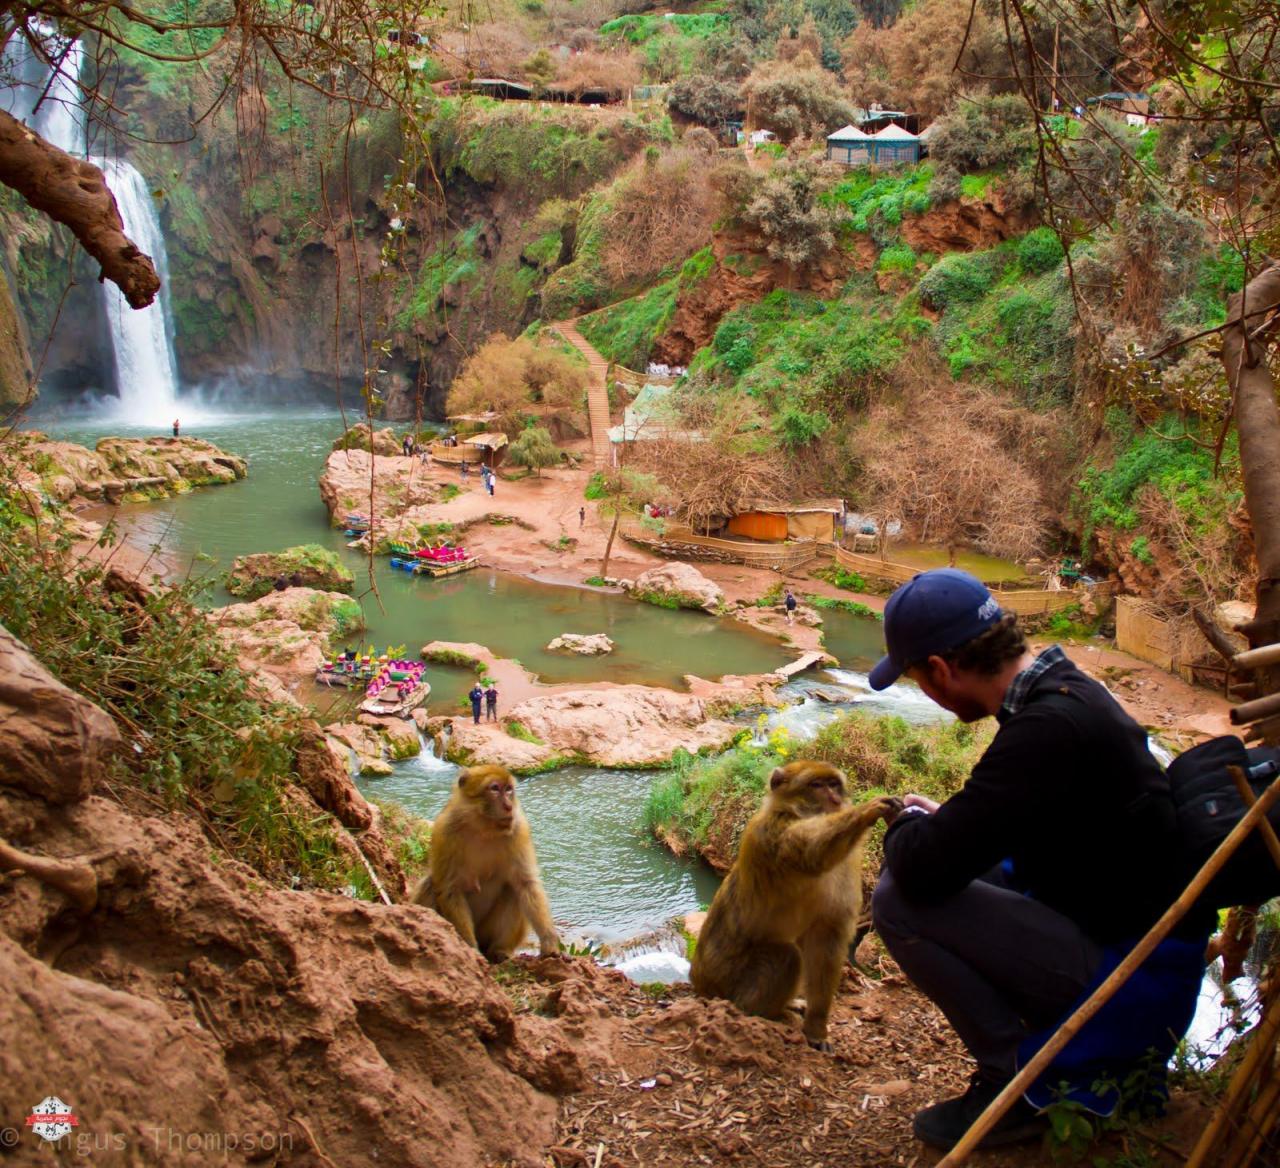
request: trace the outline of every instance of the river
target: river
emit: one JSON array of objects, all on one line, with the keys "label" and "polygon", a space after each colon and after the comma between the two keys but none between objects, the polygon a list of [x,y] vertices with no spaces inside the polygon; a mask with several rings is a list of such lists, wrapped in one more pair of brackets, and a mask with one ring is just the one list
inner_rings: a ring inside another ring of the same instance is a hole
[{"label": "river", "polygon": [[[546,682],[611,680],[680,687],[686,672],[706,677],[769,671],[790,658],[777,641],[734,621],[640,604],[607,591],[547,585],[487,569],[440,581],[410,577],[374,561],[379,596],[361,597],[369,628],[363,640],[379,645],[405,645],[410,655],[430,639],[477,641],[503,656],[516,658]],[[207,580],[210,604],[232,600],[218,582],[235,556],[315,542],[337,551],[367,589],[367,563],[330,524],[316,486],[325,458],[343,427],[335,410],[199,416],[183,405],[183,430],[249,459],[249,477],[243,482],[119,509],[116,520],[125,539],[144,549],[156,548],[178,577],[191,573]],[[519,794],[531,824],[549,898],[568,935],[617,940],[660,925],[679,914],[710,902],[718,878],[701,863],[679,860],[640,836],[637,824],[655,773],[573,767],[522,781]],[[824,613],[825,642],[843,668],[798,678],[786,687],[797,703],[769,719],[803,736],[850,707],[901,714],[914,720],[936,719],[940,712],[909,685],[875,696],[866,685],[865,671],[883,647],[879,622],[831,611]],[[436,816],[458,769],[426,754],[398,764],[391,778],[359,780],[365,795],[401,804],[418,815]],[[541,646],[562,631],[607,632],[618,647],[608,658],[578,658],[546,653]],[[128,436],[149,432],[86,418],[42,425],[52,436],[91,445],[107,433]],[[453,711],[472,679],[464,670],[432,669],[432,708]],[[832,702],[805,696],[817,685]]]}]

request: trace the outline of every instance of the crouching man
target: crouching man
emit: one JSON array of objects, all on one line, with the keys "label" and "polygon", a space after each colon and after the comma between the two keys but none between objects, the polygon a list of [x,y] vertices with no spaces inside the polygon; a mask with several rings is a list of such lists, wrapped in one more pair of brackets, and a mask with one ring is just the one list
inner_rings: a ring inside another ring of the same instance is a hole
[{"label": "crouching man", "polygon": [[[884,629],[888,655],[871,671],[871,687],[880,691],[906,675],[934,702],[968,724],[993,715],[1000,729],[961,790],[942,804],[913,794],[885,837],[885,865],[872,901],[873,922],[885,945],[910,979],[939,1006],[977,1063],[967,1093],[920,1111],[913,1120],[916,1137],[937,1148],[952,1147],[1016,1072],[1017,1047],[1026,1036],[1054,1024],[1091,984],[1107,946],[1137,942],[1180,892],[1172,806],[1163,772],[1148,750],[1146,733],[1099,684],[1085,676],[1056,645],[1034,656],[1015,621],[976,578],[952,568],[925,572],[895,591],[885,608]],[[1043,1120],[1021,1099],[983,1143],[984,1148],[1038,1136]]]}]

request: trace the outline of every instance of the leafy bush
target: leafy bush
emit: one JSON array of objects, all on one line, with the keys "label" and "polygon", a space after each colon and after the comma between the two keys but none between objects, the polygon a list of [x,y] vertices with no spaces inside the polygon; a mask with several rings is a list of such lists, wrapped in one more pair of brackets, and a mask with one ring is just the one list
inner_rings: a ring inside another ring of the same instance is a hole
[{"label": "leafy bush", "polygon": [[955,305],[971,303],[980,300],[991,291],[1003,265],[1003,257],[994,252],[980,253],[952,253],[944,256],[922,278],[918,286],[921,299],[928,306],[942,310]]},{"label": "leafy bush", "polygon": [[199,608],[200,585],[178,584],[139,600],[103,589],[104,569],[71,554],[70,541],[46,542],[39,555],[28,541],[29,522],[0,491],[0,621],[66,686],[88,696],[116,722],[128,749],[107,763],[112,784],[123,790],[139,788],[200,809],[200,818],[209,825],[212,843],[276,881],[337,889],[349,880],[327,816],[306,813],[289,788],[306,719],[297,709],[264,701]]},{"label": "leafy bush", "polygon": [[889,272],[914,273],[918,257],[912,248],[907,243],[900,243],[884,249],[880,254],[877,266],[879,271]]},{"label": "leafy bush", "polygon": [[508,449],[508,460],[514,464],[534,470],[535,474],[540,474],[540,469],[557,465],[561,459],[561,453],[547,430],[540,426],[531,426],[522,431]]},{"label": "leafy bush", "polygon": [[[783,730],[775,730],[764,744],[742,743],[714,759],[696,759],[684,754],[675,760],[675,768],[653,786],[643,814],[642,826],[678,852],[698,851],[722,867],[731,863],[747,821],[761,803],[772,768],[794,757],[827,760],[845,771],[853,800],[860,801],[880,795],[917,792],[943,801],[959,789],[993,734],[993,728],[959,723],[913,725],[898,717],[875,717],[852,712],[823,727],[811,740],[794,740]],[[878,858],[874,845],[868,866],[872,871]]]},{"label": "leafy bush", "polygon": [[1018,260],[1024,272],[1034,275],[1046,272],[1057,267],[1064,257],[1064,251],[1060,240],[1055,232],[1046,225],[1032,230],[1017,245]]}]

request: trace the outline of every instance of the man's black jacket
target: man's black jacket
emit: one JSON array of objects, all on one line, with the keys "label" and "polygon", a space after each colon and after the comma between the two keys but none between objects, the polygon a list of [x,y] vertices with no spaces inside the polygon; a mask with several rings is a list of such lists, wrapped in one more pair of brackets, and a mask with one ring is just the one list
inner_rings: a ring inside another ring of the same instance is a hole
[{"label": "man's black jacket", "polygon": [[[1033,684],[1022,707],[1006,719],[963,788],[932,815],[900,816],[884,839],[886,865],[905,896],[927,902],[940,902],[1011,857],[1016,886],[1070,918],[1101,944],[1138,937],[1147,930],[1180,893],[1187,870],[1180,857],[1167,779],[1148,750],[1145,732],[1104,689],[1067,660],[1051,666]],[[1187,921],[1184,932],[1203,928],[1204,921]]]}]

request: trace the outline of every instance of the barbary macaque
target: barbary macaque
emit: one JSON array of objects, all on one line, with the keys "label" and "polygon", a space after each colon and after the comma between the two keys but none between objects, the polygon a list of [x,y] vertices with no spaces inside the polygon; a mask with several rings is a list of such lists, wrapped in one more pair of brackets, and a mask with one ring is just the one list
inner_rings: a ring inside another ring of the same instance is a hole
[{"label": "barbary macaque", "polygon": [[486,959],[496,964],[509,958],[533,928],[543,956],[559,953],[559,940],[539,875],[528,823],[516,799],[514,778],[504,767],[486,765],[462,769],[453,793],[432,827],[429,872],[414,892],[412,902],[432,908],[450,922],[467,943],[479,949]]},{"label": "barbary macaque", "polygon": [[745,828],[736,862],[715,896],[697,942],[691,970],[691,982],[699,995],[729,999],[744,1012],[780,1020],[803,979],[805,1006],[803,1032],[812,1047],[829,1051],[828,1020],[849,944],[854,935],[861,902],[861,856],[863,840],[876,821],[895,815],[902,801],[886,796],[855,807],[849,804],[844,773],[826,762],[797,760],[772,771],[767,798]]}]

